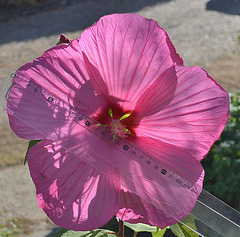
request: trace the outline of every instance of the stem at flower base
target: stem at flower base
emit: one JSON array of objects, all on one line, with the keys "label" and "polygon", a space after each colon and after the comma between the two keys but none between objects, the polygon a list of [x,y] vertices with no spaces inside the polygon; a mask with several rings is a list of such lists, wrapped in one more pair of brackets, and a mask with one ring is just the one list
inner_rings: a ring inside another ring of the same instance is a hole
[{"label": "stem at flower base", "polygon": [[124,222],[123,221],[119,219],[119,237],[124,237]]}]

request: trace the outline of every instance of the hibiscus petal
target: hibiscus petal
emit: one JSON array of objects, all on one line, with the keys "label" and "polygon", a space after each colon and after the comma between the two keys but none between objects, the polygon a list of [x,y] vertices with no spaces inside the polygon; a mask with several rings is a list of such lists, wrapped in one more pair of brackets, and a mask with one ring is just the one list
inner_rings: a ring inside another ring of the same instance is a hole
[{"label": "hibiscus petal", "polygon": [[[26,111],[27,107],[19,103],[14,109],[13,107],[14,114],[28,125],[50,139],[55,141],[63,147],[69,152],[99,171],[120,184],[121,184],[141,198],[145,200],[174,218],[178,220],[184,218],[192,209],[201,190],[201,185],[197,188],[196,193],[192,193],[188,190],[187,190],[173,186],[166,180],[160,172],[153,172],[152,167],[146,167],[146,164],[139,164],[139,157],[133,158],[127,156],[120,150],[115,148],[90,132],[75,121],[79,116],[75,115],[72,117],[67,114],[67,111],[61,108],[54,112],[48,112],[45,116],[41,116],[38,118],[37,110],[32,116]],[[175,204],[177,200],[184,200],[189,200],[177,208]],[[51,108],[51,103],[46,102],[43,108],[46,111]],[[70,165],[69,172],[74,171],[76,166]],[[64,219],[61,219],[57,224],[61,224],[62,220],[65,227]],[[50,209],[55,208],[55,204],[53,202]],[[47,124],[48,129],[45,128],[43,124]],[[58,178],[61,179],[61,174]],[[46,120],[43,122],[40,120]]]},{"label": "hibiscus petal", "polygon": [[183,149],[184,151],[188,150],[195,159],[200,160],[205,157],[213,143],[218,139],[228,119],[229,99],[228,93],[202,69],[197,67],[189,68],[182,66],[176,66],[165,71],[152,86],[146,89],[138,101],[134,111],[139,115],[140,121],[135,130],[137,136],[152,138]]},{"label": "hibiscus petal", "polygon": [[[15,100],[15,95],[12,91],[11,102],[8,106],[9,112],[30,127],[42,134],[45,137],[56,142],[67,151],[93,167],[116,182],[124,186],[129,190],[156,207],[171,217],[177,220],[184,218],[192,209],[201,190],[202,181],[195,185],[198,179],[197,175],[201,176],[200,172],[195,172],[193,183],[189,185],[189,191],[182,187],[177,187],[169,183],[168,179],[159,171],[155,170],[152,166],[149,166],[139,158],[139,154],[131,157],[125,154],[124,146],[119,143],[118,149],[112,146],[111,142],[106,142],[89,131],[79,123],[79,117],[78,112],[71,114],[71,112],[63,107],[57,108],[50,103],[42,99],[41,93],[35,99],[31,99],[31,96],[23,96],[18,103],[14,104]],[[13,86],[17,92],[25,89],[17,84]],[[175,203],[183,199],[188,201],[176,207]],[[68,169],[70,172],[75,170],[75,165]],[[21,135],[29,138],[29,134],[25,135],[24,130]],[[37,109],[28,110],[35,105]],[[41,111],[47,112],[43,117]],[[192,186],[196,192],[191,192]],[[199,171],[195,168],[190,171]],[[20,99],[16,96],[17,103]],[[96,128],[101,129],[101,126]],[[54,205],[51,207],[54,209]],[[167,226],[169,223],[165,223]]]},{"label": "hibiscus petal", "polygon": [[[120,187],[117,182],[116,170],[112,169],[99,159],[97,165],[98,169],[106,170],[109,176],[104,175],[84,162],[80,156],[75,156],[61,146],[49,140],[45,140],[29,150],[28,160],[31,174],[36,187],[39,205],[55,223],[63,227],[78,230],[87,230],[93,228],[98,228],[106,223],[113,215],[117,214],[120,219],[133,223],[140,221],[147,224],[157,225],[163,228],[168,225],[172,224],[186,216],[194,205],[196,200],[189,192],[188,194],[180,188],[171,185],[166,181],[155,177],[149,169],[143,169],[130,161],[132,176],[135,184],[134,193],[122,186],[120,191]],[[127,168],[123,164],[124,156],[120,161],[115,154],[114,159],[119,170]],[[124,176],[122,172],[121,182],[131,188],[133,187],[124,181]],[[97,148],[98,154],[104,154],[100,148],[101,144]],[[84,151],[81,151],[85,158]],[[109,153],[105,151],[105,156]],[[121,203],[119,205],[119,198]]]},{"label": "hibiscus petal", "polygon": [[185,149],[163,142],[160,140],[150,138],[142,137],[138,137],[136,140],[132,141],[136,146],[141,148],[156,159],[156,162],[159,162],[167,167],[171,169],[175,172],[182,178],[186,179],[193,184],[197,184],[198,189],[198,193],[200,194],[202,185],[202,175],[204,172],[203,168],[200,162],[192,157],[191,152],[187,149]]},{"label": "hibiscus petal", "polygon": [[[36,186],[37,196],[40,208],[42,208],[55,224],[74,230],[90,230],[98,228],[104,225],[115,215],[119,208],[118,198],[119,188],[120,186],[110,178],[104,175],[97,170],[90,166],[80,159],[64,149],[64,148],[50,140],[43,140],[43,141],[30,149],[28,155],[28,162],[32,178]],[[100,163],[97,165],[101,166],[104,165]]]},{"label": "hibiscus petal", "polygon": [[[9,115],[10,124],[14,132],[19,136],[26,139],[38,139],[43,137],[35,130],[31,131],[31,127],[27,126],[24,122],[28,120],[28,119],[33,121],[41,127],[38,131],[44,130],[46,132],[50,130],[48,122],[52,120],[56,121],[56,126],[61,127],[64,123],[64,117],[59,117],[56,109],[42,101],[41,98],[37,97],[34,93],[30,93],[28,89],[29,84],[37,83],[36,91],[41,92],[41,93],[46,89],[68,104],[91,116],[95,116],[106,106],[106,101],[103,96],[96,95],[94,86],[89,80],[84,59],[82,54],[79,50],[79,40],[74,40],[68,45],[59,45],[45,52],[42,57],[38,58],[31,62],[24,65],[17,71],[13,82],[14,84],[9,93],[7,110]],[[22,107],[22,110],[18,109],[18,113],[14,108]],[[64,104],[59,105],[63,110]],[[22,117],[22,123],[18,118]]]},{"label": "hibiscus petal", "polygon": [[[132,223],[133,224],[142,223],[146,224],[160,227],[162,229],[166,227],[167,225],[171,225],[176,223],[176,220],[162,211],[158,208],[142,199],[141,199],[136,195],[125,188],[123,186],[120,194],[121,206],[122,207],[116,215],[118,218],[126,222]],[[176,204],[175,202],[175,205],[178,209],[178,203]]]},{"label": "hibiscus petal", "polygon": [[144,18],[136,14],[114,14],[103,17],[95,24],[84,31],[81,37],[80,43],[83,51],[86,55],[90,62],[99,71],[101,78],[105,81],[108,90],[111,96],[115,97],[128,102],[122,102],[121,106],[126,110],[132,110],[137,100],[142,93],[150,84],[154,82],[163,71],[175,64],[182,64],[182,60],[176,52],[167,34],[163,29],[159,27],[155,21]]},{"label": "hibiscus petal", "polygon": [[[133,141],[136,146],[140,147],[154,157],[155,159],[150,158],[149,162],[144,161],[141,166],[132,166],[131,170],[135,184],[139,187],[138,196],[130,190],[122,187],[121,198],[121,208],[117,215],[119,218],[131,223],[137,223],[139,222],[159,226],[160,228],[164,228],[169,225],[176,223],[176,220],[180,221],[190,213],[196,202],[198,196],[202,189],[204,175],[204,171],[199,161],[192,158],[188,152],[176,147],[171,146],[152,139],[140,137]],[[157,165],[159,167],[157,172],[150,163]],[[175,185],[178,183],[183,184],[179,186]],[[193,186],[194,184],[194,192],[191,191]],[[157,176],[161,173],[162,177]],[[154,198],[157,197],[157,202]]]}]

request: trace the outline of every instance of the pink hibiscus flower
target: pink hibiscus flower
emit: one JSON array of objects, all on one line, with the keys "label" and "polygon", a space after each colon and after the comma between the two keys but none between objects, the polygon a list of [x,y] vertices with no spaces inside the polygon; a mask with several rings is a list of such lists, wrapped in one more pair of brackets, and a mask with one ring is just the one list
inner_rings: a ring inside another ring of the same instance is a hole
[{"label": "pink hibiscus flower", "polygon": [[[212,145],[219,137],[228,118],[228,110],[229,102],[228,93],[202,69],[197,67],[187,68],[173,46],[166,32],[153,21],[134,14],[116,14],[102,17],[98,22],[85,30],[80,38],[51,48],[40,57],[18,69],[8,99],[7,111],[12,130],[21,138],[42,141],[30,149],[28,155],[28,162],[32,178],[35,184],[39,205],[57,225],[74,230],[89,230],[101,227],[115,215],[124,221],[135,223],[139,222],[158,226],[162,228],[175,223],[185,217],[191,211],[202,188],[204,171],[199,161],[204,158]],[[141,156],[137,159],[127,156],[107,142],[95,135],[77,122],[80,118],[78,110],[107,127],[111,133],[113,144],[120,137],[125,139],[131,144],[140,148],[161,163],[172,169],[182,178],[189,181],[187,187],[177,186],[168,181],[172,174],[166,174],[166,170],[153,170],[153,166],[141,164]],[[31,84],[36,86],[35,90],[40,92],[38,97],[27,89]],[[53,98],[45,93],[45,88],[61,100],[53,102]]]}]

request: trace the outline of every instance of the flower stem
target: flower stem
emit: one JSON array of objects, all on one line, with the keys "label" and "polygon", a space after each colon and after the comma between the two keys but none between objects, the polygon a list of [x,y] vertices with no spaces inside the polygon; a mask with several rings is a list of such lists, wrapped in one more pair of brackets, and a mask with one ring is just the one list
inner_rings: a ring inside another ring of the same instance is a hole
[{"label": "flower stem", "polygon": [[124,222],[121,220],[119,220],[119,237],[124,237]]}]

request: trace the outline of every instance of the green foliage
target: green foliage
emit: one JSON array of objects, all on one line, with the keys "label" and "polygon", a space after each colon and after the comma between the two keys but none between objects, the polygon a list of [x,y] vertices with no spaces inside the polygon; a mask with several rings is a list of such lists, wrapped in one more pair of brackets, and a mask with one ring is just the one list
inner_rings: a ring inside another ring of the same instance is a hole
[{"label": "green foliage", "polygon": [[9,228],[4,225],[0,225],[0,236],[5,237],[11,237],[15,235],[14,230],[13,230]]},{"label": "green foliage", "polygon": [[204,188],[211,193],[230,205],[234,208],[240,210],[240,171],[239,173],[240,167],[240,93],[230,94],[230,117],[222,134],[218,141],[214,144],[210,151],[208,155],[202,162],[202,164],[206,172],[205,180],[204,184]]},{"label": "green foliage", "polygon": [[140,223],[136,224],[132,224],[125,222],[124,225],[128,227],[133,230],[133,231],[138,233],[139,232],[156,232],[160,229],[158,227],[154,226],[152,226],[145,224]]},{"label": "green foliage", "polygon": [[57,237],[64,236],[62,235],[70,230],[63,228],[61,228],[59,229],[49,237]]},{"label": "green foliage", "polygon": [[164,235],[167,229],[169,229],[169,227],[164,228],[166,229],[160,229],[156,232],[152,232],[152,237],[164,237]]},{"label": "green foliage", "polygon": [[163,237],[166,231],[169,227],[168,227],[164,229],[160,229],[159,227],[147,225],[148,224],[137,223],[139,224],[131,224],[126,222],[123,224],[129,228],[134,231],[135,235],[133,236],[137,236],[137,233],[142,232],[151,232],[152,236],[155,237]]},{"label": "green foliage", "polygon": [[24,161],[24,165],[25,165],[27,161],[27,157],[29,149],[41,141],[42,140],[30,140],[29,143],[25,157]]},{"label": "green foliage", "polygon": [[180,222],[174,225],[170,226],[170,228],[174,234],[178,237],[199,237],[199,235],[193,231],[194,230],[196,230],[197,230],[194,222],[191,216],[189,215],[181,222],[184,222],[188,226],[193,229],[190,229],[181,223]]},{"label": "green foliage", "polygon": [[61,227],[58,231],[51,235],[51,237],[116,237],[117,235],[117,234],[109,230],[97,229],[98,230],[84,231],[75,231],[69,230],[62,228]]},{"label": "green foliage", "polygon": [[178,237],[198,237],[200,236],[188,228],[183,225],[184,224],[178,223],[177,224],[170,226],[171,231]]},{"label": "green foliage", "polygon": [[20,228],[13,222],[15,221],[12,221],[8,224],[10,225],[1,225],[0,223],[0,236],[3,237],[16,237],[23,233],[22,232]]},{"label": "green foliage", "polygon": [[[160,229],[159,227],[155,226],[153,226],[141,223],[133,224],[126,222],[124,222],[125,230],[125,234],[125,236],[129,236],[134,237],[139,236],[138,233],[143,232],[141,236],[144,236],[145,233],[151,233],[152,237],[163,237],[167,229],[169,229],[169,227],[167,227],[164,229]],[[126,230],[130,230],[129,229],[134,232],[133,233],[132,235],[129,231],[126,231]],[[116,219],[119,223],[119,220],[116,216]],[[108,229],[112,229],[111,226],[109,226],[110,228]]]},{"label": "green foliage", "polygon": [[[158,227],[140,223],[136,224],[131,224],[124,221],[125,231],[125,236],[128,237],[149,236],[156,237],[162,237],[169,236],[184,237],[199,237],[199,235],[194,232],[184,225],[180,223],[178,223],[172,226],[161,229]],[[62,228],[58,229],[58,231],[52,234],[50,237],[115,237],[119,237],[116,230],[119,227],[114,225],[116,224],[118,225],[119,218],[114,217],[109,223],[100,229],[89,231],[74,231]],[[189,226],[193,229],[197,229],[190,215],[183,220],[188,226]],[[103,229],[107,226],[107,229]]]},{"label": "green foliage", "polygon": [[134,236],[137,236],[137,233],[142,232],[151,232],[152,236],[155,237],[163,237],[166,231],[169,227],[168,227],[164,229],[160,229],[159,227],[147,225],[148,224],[137,223],[139,224],[131,224],[126,222],[123,224],[135,232]]}]

